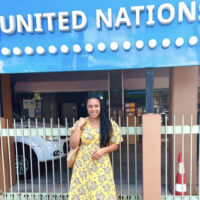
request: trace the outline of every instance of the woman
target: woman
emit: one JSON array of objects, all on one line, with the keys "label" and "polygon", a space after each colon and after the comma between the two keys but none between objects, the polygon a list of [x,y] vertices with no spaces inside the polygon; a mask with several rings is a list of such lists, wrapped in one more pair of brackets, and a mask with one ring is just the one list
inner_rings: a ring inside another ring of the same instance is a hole
[{"label": "woman", "polygon": [[72,176],[69,191],[68,200],[115,200],[117,199],[114,181],[113,176],[112,168],[109,156],[109,153],[115,151],[122,139],[118,125],[113,121],[109,120],[104,113],[102,103],[98,96],[92,96],[87,99],[86,104],[88,114],[88,118],[80,118],[74,125],[70,130],[71,134],[70,139],[70,146],[73,148],[80,146],[78,154],[75,162],[73,168]]}]

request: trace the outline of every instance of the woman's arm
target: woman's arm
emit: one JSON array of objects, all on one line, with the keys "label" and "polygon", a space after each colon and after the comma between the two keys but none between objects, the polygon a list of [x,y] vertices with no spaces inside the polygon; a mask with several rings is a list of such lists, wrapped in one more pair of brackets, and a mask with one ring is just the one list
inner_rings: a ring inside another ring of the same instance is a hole
[{"label": "woman's arm", "polygon": [[108,145],[110,146],[104,147],[102,148],[104,153],[104,154],[113,152],[113,151],[117,150],[119,145],[114,143],[112,144]]},{"label": "woman's arm", "polygon": [[111,121],[112,123],[113,130],[112,137],[110,139],[110,145],[106,147],[100,148],[94,151],[92,155],[92,159],[95,160],[97,160],[101,158],[104,154],[112,152],[118,149],[119,143],[124,140],[122,139],[119,126],[113,121]]},{"label": "woman's arm", "polygon": [[112,143],[114,144],[110,144],[109,146],[101,148],[98,149],[93,152],[92,157],[93,160],[97,160],[101,158],[104,154],[113,152],[114,151],[118,149],[118,144]]},{"label": "woman's arm", "polygon": [[72,131],[72,133],[69,139],[70,147],[72,148],[76,148],[78,145],[79,147],[80,141],[81,127],[77,125],[74,131]]},{"label": "woman's arm", "polygon": [[81,129],[84,125],[86,123],[86,119],[85,118],[81,118],[79,119],[74,131],[73,130],[69,139],[70,145],[71,148],[75,148],[80,145]]}]

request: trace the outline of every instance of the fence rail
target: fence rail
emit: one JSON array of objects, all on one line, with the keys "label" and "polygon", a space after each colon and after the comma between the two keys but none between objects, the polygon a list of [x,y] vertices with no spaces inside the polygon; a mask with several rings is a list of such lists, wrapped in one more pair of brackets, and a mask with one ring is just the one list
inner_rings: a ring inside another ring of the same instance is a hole
[{"label": "fence rail", "polygon": [[[30,128],[31,129],[19,128],[16,129],[12,128],[7,129],[3,128],[0,128],[0,135],[3,136],[40,136],[52,136],[52,132],[53,132],[53,136],[70,136],[69,130],[68,132],[66,129],[66,128]],[[120,127],[120,128],[122,135],[127,135],[127,132],[129,132],[129,135],[142,135],[142,128],[140,127]],[[22,133],[23,131],[23,135]]]}]

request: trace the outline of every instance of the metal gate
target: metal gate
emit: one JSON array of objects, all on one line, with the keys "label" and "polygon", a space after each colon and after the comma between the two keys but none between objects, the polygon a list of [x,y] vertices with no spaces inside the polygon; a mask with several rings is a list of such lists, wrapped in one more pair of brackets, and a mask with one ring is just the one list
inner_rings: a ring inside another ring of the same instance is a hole
[{"label": "metal gate", "polygon": [[[72,170],[66,166],[66,158],[69,147],[68,141],[69,133],[66,120],[65,126],[60,125],[59,118],[55,126],[52,119],[48,125],[43,118],[42,124],[36,119],[34,122],[29,120],[27,123],[22,120],[17,123],[14,119],[13,128],[8,128],[8,119],[5,124],[5,128],[0,127],[0,143],[1,149],[0,160],[1,167],[0,172],[2,172],[3,176],[2,190],[0,194],[0,199],[67,199],[67,193],[69,189],[70,178]],[[120,143],[118,151],[111,154],[111,159],[118,198],[121,199],[142,199],[142,190],[141,145],[138,141],[138,138],[142,133],[141,127],[129,127],[127,118],[127,127],[121,127],[120,124],[120,118],[119,120],[119,124],[124,141],[125,142]],[[0,125],[4,123],[1,121]],[[134,138],[129,136],[135,136]],[[13,146],[14,152],[12,149]]]}]

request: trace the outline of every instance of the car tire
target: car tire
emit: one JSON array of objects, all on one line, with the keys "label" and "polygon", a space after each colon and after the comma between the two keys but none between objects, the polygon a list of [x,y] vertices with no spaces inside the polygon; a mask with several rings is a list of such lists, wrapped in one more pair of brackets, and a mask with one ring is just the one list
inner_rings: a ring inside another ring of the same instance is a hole
[{"label": "car tire", "polygon": [[[23,147],[20,143],[20,145],[17,145],[17,149],[18,163],[18,171],[19,179],[23,179],[25,178],[24,173],[24,166],[23,151]],[[30,179],[31,177],[31,168],[30,151],[30,147],[26,145],[24,147],[25,162],[26,174],[26,179]],[[38,170],[37,158],[33,150],[32,151],[32,164],[33,176],[37,174]],[[16,177],[17,175],[17,164],[15,161]]]}]

